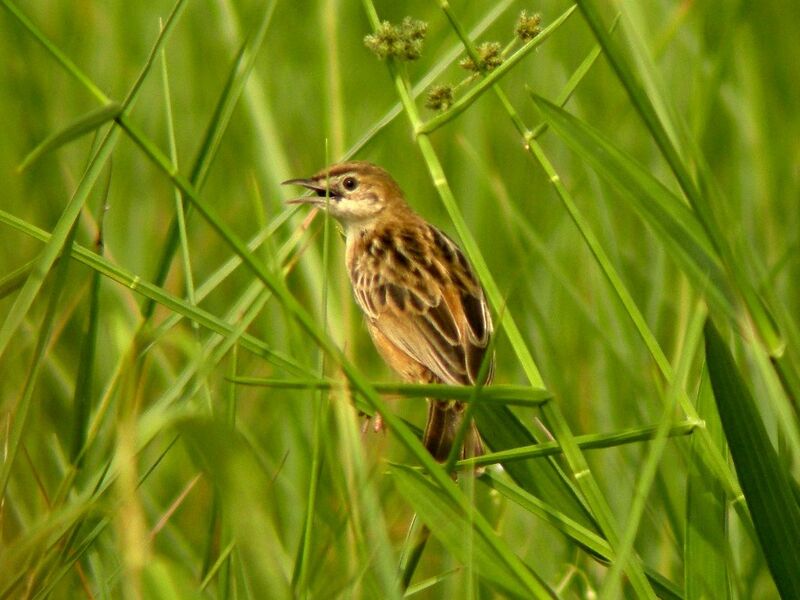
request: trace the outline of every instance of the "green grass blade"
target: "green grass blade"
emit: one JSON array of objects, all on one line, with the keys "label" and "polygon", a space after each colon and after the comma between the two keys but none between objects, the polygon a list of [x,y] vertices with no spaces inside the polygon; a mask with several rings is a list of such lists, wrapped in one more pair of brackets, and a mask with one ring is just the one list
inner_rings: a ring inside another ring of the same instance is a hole
[{"label": "green grass blade", "polygon": [[[556,440],[527,445],[515,446],[507,450],[488,452],[479,457],[461,460],[456,463],[460,468],[501,463],[507,471],[509,463],[536,458],[562,454],[562,449]],[[609,448],[644,441],[653,440],[657,434],[658,426],[650,426],[623,430],[605,434],[588,434],[575,436],[575,442],[581,450],[592,449]],[[688,421],[683,423],[670,426],[667,432],[667,437],[674,437],[691,435],[702,425],[702,421]]]},{"label": "green grass blade", "polygon": [[[327,390],[319,390],[316,395],[312,439],[312,447],[309,482],[306,497],[306,505],[300,541],[297,552],[291,582],[293,594],[299,596],[308,594],[309,584],[310,555],[315,531],[314,523],[317,512],[318,491],[322,468],[323,423],[327,421],[329,411]],[[331,195],[326,191],[326,210],[323,218],[322,263],[323,277],[320,294],[322,328],[325,333],[329,333],[328,310],[328,279],[326,275],[329,272],[331,217],[328,211]],[[319,377],[323,379],[326,375],[326,354],[319,349]],[[328,142],[326,138],[326,164],[329,164],[329,155]],[[341,116],[337,111],[334,120]],[[337,142],[342,143],[341,136]],[[331,126],[335,130],[337,126]]]},{"label": "green grass blade", "polygon": [[640,529],[642,517],[667,444],[670,424],[678,399],[684,388],[701,338],[702,327],[707,314],[705,305],[701,304],[695,310],[687,327],[684,344],[679,357],[674,379],[670,382],[656,435],[641,469],[637,474],[633,500],[628,511],[626,527],[609,572],[603,583],[600,595],[600,600],[612,600],[618,597],[622,589],[622,574],[625,563],[634,550],[634,544]]},{"label": "green grass blade", "polygon": [[[582,214],[541,147],[536,141],[530,141],[530,150],[538,160],[592,253],[646,346],[663,377],[668,383],[674,376],[672,368],[664,352],[614,265],[590,226],[586,217]],[[738,495],[738,486],[726,463],[721,457],[717,449],[706,439],[704,456],[716,476],[720,478],[734,496]],[[695,410],[684,393],[679,398],[680,406],[689,418],[696,418]],[[700,430],[699,437],[705,437],[705,432]]]},{"label": "green grass blade", "polygon": [[678,197],[670,191],[643,166],[630,156],[615,146],[596,129],[541,97],[533,96],[534,102],[552,128],[574,151],[617,189],[635,210],[655,231],[665,244],[669,253],[692,280],[699,291],[705,292],[731,319],[735,318],[732,295],[718,257],[705,232],[690,208]]},{"label": "green grass blade", "polygon": [[79,118],[62,130],[54,133],[47,137],[28,153],[18,167],[19,172],[24,171],[44,155],[86,134],[96,130],[119,116],[124,108],[116,102],[110,102],[93,110]]},{"label": "green grass blade", "polygon": [[[173,190],[176,214],[174,218],[177,222],[178,236],[180,243],[183,274],[185,281],[186,295],[189,302],[193,305],[197,305],[193,271],[186,224],[185,210],[179,190]],[[161,70],[164,98],[164,112],[166,121],[169,150],[169,155],[174,164],[178,166],[178,153],[175,135],[175,129],[169,75],[166,51],[161,51]]]},{"label": "green grass blade", "polygon": [[395,464],[391,470],[399,492],[403,495],[421,519],[448,550],[465,565],[473,562],[481,577],[503,592],[517,598],[555,598],[555,593],[520,561],[498,536],[474,529],[472,521],[475,515],[466,512],[448,498],[429,480],[413,469]]},{"label": "green grass blade", "polygon": [[[224,282],[241,264],[241,259],[234,254],[223,263],[202,283],[195,290],[195,302],[201,302]],[[247,248],[254,253],[263,243],[266,239],[274,233],[276,229],[286,222],[286,212],[274,218],[272,222],[249,240]],[[149,333],[149,338],[154,341],[158,340],[184,319],[180,313],[173,313]],[[279,259],[283,264],[289,256],[292,245],[288,241],[277,255]]]},{"label": "green grass blade", "polygon": [[97,347],[97,336],[100,318],[100,297],[101,275],[95,270],[91,275],[89,295],[89,307],[86,330],[82,340],[82,345],[77,370],[73,402],[74,414],[73,437],[70,457],[73,464],[77,462],[85,443],[89,422],[94,389],[93,382],[95,371],[94,367]]},{"label": "green grass blade", "polygon": [[193,166],[190,179],[201,188],[207,177],[209,169],[216,155],[224,134],[251,74],[267,33],[277,2],[272,1],[263,9],[258,20],[239,51],[233,63],[210,120]]},{"label": "green grass blade", "polygon": [[[268,28],[276,3],[272,2],[269,7],[263,12],[262,16],[250,37],[242,44],[228,72],[228,76],[216,104],[190,172],[189,180],[196,186],[198,190],[202,189],[233,113],[251,73]],[[178,214],[172,218],[166,237],[166,241],[158,261],[153,282],[160,287],[166,279],[175,253],[180,243],[179,228],[180,224]],[[151,317],[155,306],[150,300],[143,305],[143,314],[147,320]],[[183,201],[183,211],[188,211],[190,203]]]},{"label": "green grass blade", "polygon": [[564,513],[562,507],[545,502],[537,495],[531,493],[515,484],[504,481],[503,477],[497,473],[489,471],[480,481],[499,492],[509,499],[523,507],[526,511],[552,525],[577,545],[609,561],[612,553],[607,541],[593,529],[588,528]]},{"label": "green grass blade", "polygon": [[[106,259],[77,244],[72,244],[72,257],[111,279],[185,317],[196,322],[212,331],[224,335],[233,334],[235,328],[204,309],[194,306],[145,280],[130,271],[112,263]],[[240,344],[245,348],[300,376],[310,375],[296,360],[271,348],[268,344],[246,333],[240,339]],[[48,242],[52,235],[0,209],[0,221],[9,225],[37,239]]]},{"label": "green grass blade", "polygon": [[[460,143],[468,154],[469,160],[480,167],[481,174],[487,179],[486,184],[493,192],[509,231],[516,231],[518,248],[518,253],[531,253],[531,263],[545,266],[551,278],[558,283],[568,295],[570,303],[577,309],[581,326],[601,339],[604,345],[604,354],[611,356],[617,365],[626,371],[631,380],[644,383],[642,373],[634,368],[621,350],[614,330],[610,329],[597,313],[595,306],[584,298],[579,290],[573,274],[552,253],[547,243],[512,200],[513,194],[504,183],[492,170],[486,157],[481,156],[467,139],[463,138]],[[539,282],[531,279],[525,283],[533,296],[538,290]],[[559,95],[559,100],[567,98],[573,89],[570,83]],[[543,131],[548,125],[543,121],[531,134],[534,139],[537,131]],[[528,265],[520,266],[519,273],[524,273]]]},{"label": "green grass blade", "polygon": [[[51,338],[58,309],[67,279],[70,261],[60,261],[54,275],[53,287],[43,321],[39,330],[39,334],[32,361],[27,374],[21,395],[14,408],[13,413],[14,417],[5,442],[5,450],[3,460],[0,466],[0,500],[4,500],[15,459],[22,444],[22,440],[31,406],[34,391],[37,385],[42,364]],[[71,242],[77,233],[74,226],[68,234],[67,242]]]},{"label": "green grass blade", "polygon": [[38,42],[74,77],[101,103],[105,105],[111,102],[111,99],[107,97],[101,89],[95,85],[91,79],[62,51],[46,37],[43,33],[14,3],[9,0],[3,0],[3,5],[17,20],[21,25],[31,33]]},{"label": "green grass blade", "polygon": [[37,258],[36,263],[21,289],[0,328],[0,358],[4,354],[8,344],[21,324],[42,287],[44,280],[64,246],[68,235],[78,217],[91,189],[96,181],[119,136],[119,130],[115,127],[107,134],[98,151],[89,166],[76,191],[68,203],[51,234],[47,243]]},{"label": "green grass blade", "polygon": [[793,483],[785,465],[779,458],[771,442],[754,400],[743,380],[730,352],[710,320],[705,329],[708,370],[719,414],[729,447],[765,558],[776,585],[783,598],[800,598],[800,507],[793,491]]},{"label": "green grass blade", "polygon": [[[10,340],[22,322],[41,288],[43,281],[63,247],[68,234],[76,220],[94,184],[119,137],[119,128],[114,127],[105,136],[82,178],[75,192],[62,213],[53,231],[50,239],[38,257],[36,265],[15,300],[0,329],[0,358],[4,353]],[[185,0],[179,0],[175,6],[153,47],[152,52],[139,77],[133,85],[124,104],[123,113],[129,110],[152,64],[155,54],[163,45],[173,30],[185,5]],[[4,4],[20,21],[61,63],[69,72],[86,84],[76,67],[25,18],[9,1],[5,0]],[[103,98],[102,102],[107,103],[109,99]]]},{"label": "green grass blade", "polygon": [[[562,446],[564,455],[573,472],[578,485],[586,500],[587,505],[592,508],[592,514],[603,534],[616,553],[621,543],[616,519],[598,483],[594,477],[584,456],[577,444],[562,413],[561,413],[553,403],[544,406],[543,415],[554,436]],[[643,566],[639,556],[633,553],[625,563],[625,573],[636,595],[647,598],[655,598],[655,591],[645,576]]]},{"label": "green grass blade", "polygon": [[[567,103],[587,74],[591,69],[601,54],[602,48],[596,44],[572,74],[567,82],[557,96],[555,103],[557,106],[562,107]],[[533,129],[530,133],[531,139],[536,139],[542,135],[548,128],[548,122],[542,122]],[[616,29],[621,16],[617,15],[610,28],[610,33]],[[533,93],[527,85],[526,90],[529,94]]]},{"label": "green grass blade", "polygon": [[[192,398],[203,384],[203,380],[209,373],[238,342],[243,348],[248,345],[245,340],[244,331],[262,311],[266,302],[271,295],[269,291],[262,288],[248,291],[241,301],[235,304],[222,321],[229,323],[230,331],[226,333],[220,332],[210,336],[200,350],[196,359],[192,361],[179,373],[175,375],[169,386],[141,415],[139,419],[140,439],[149,440],[156,436],[165,424],[185,417],[186,407],[178,400]],[[240,319],[235,318],[241,313]]]},{"label": "green grass blade", "polygon": [[[426,398],[455,399],[467,402],[486,402],[492,404],[531,406],[538,406],[548,401],[552,396],[549,392],[525,386],[509,385],[495,385],[483,387],[437,384],[420,384],[374,383],[373,387],[377,392],[395,395],[405,398]],[[321,379],[291,380],[240,376],[230,380],[241,385],[256,386],[281,389],[340,390],[348,389],[347,385],[333,381]]]},{"label": "green grass blade", "polygon": [[180,429],[195,462],[208,473],[217,484],[217,491],[224,500],[223,509],[230,526],[237,550],[242,555],[242,563],[251,593],[257,597],[290,597],[291,560],[289,550],[282,544],[282,537],[276,529],[276,524],[267,519],[259,507],[268,496],[272,483],[249,446],[236,431],[221,423],[195,420],[183,424]]},{"label": "green grass blade", "polygon": [[74,522],[84,517],[94,506],[89,494],[85,492],[70,501],[69,505],[56,512],[46,514],[30,525],[26,536],[19,538],[8,544],[4,544],[3,551],[0,555],[0,599],[15,598],[25,595],[19,587],[23,582],[31,583],[25,579],[30,573],[29,569],[32,564],[46,554],[53,552],[59,539],[68,533]]},{"label": "green grass blade", "polygon": [[35,260],[30,260],[7,273],[0,279],[0,300],[13,293],[23,286],[25,281],[28,277],[35,263]]},{"label": "green grass blade", "polygon": [[[551,460],[548,468],[544,468],[535,461],[514,461],[504,464],[504,468],[517,484],[531,494],[545,499],[551,504],[559,507],[562,512],[585,527],[591,529],[595,527],[594,521],[588,508],[584,505],[581,497],[565,476],[558,463]],[[489,447],[495,452],[514,449],[535,444],[536,438],[507,407],[483,407],[479,405],[476,415],[476,421],[483,437]]]},{"label": "green grass blade", "polygon": [[[531,514],[554,527],[558,530],[573,543],[599,558],[604,562],[610,562],[613,557],[610,546],[603,538],[593,531],[588,529],[566,516],[562,512],[519,487],[504,481],[497,474],[489,473],[481,478],[482,482],[501,493],[504,497],[517,504]],[[646,575],[656,590],[660,598],[677,600],[684,597],[679,587],[653,570],[645,567]]]},{"label": "green grass blade", "polygon": [[[694,438],[690,460],[686,496],[686,511],[684,561],[684,586],[687,600],[697,600],[714,597],[723,600],[731,597],[727,566],[728,541],[727,536],[727,500],[724,488],[713,477],[709,477],[701,459],[697,454],[703,450]],[[704,420],[710,437],[722,451],[726,442],[715,404],[708,373],[704,370],[697,401],[697,412]]]},{"label": "green grass blade", "polygon": [[[594,0],[578,0],[581,11],[603,49],[606,57],[626,91],[631,101],[648,129],[714,246],[745,304],[771,356],[779,356],[784,352],[785,342],[773,318],[744,269],[747,253],[738,240],[730,241],[724,234],[725,219],[719,217],[724,214],[725,207],[719,191],[703,157],[685,140],[679,140],[679,134],[685,130],[670,121],[668,117],[677,113],[669,108],[669,102],[665,97],[654,94],[650,96],[642,83],[640,75],[631,64],[620,44],[608,34]],[[655,78],[655,72],[643,57],[639,64],[644,66],[644,74],[651,83]],[[697,180],[691,175],[694,168],[698,174]],[[679,141],[683,141],[686,148],[678,148]],[[682,150],[688,157],[682,156]]]}]

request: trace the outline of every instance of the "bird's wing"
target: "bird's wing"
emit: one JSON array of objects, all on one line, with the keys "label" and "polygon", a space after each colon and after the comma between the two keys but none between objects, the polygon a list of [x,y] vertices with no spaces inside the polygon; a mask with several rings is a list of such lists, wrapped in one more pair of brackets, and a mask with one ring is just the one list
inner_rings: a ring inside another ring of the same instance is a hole
[{"label": "bird's wing", "polygon": [[[453,384],[470,384],[476,382],[492,330],[491,318],[483,291],[466,259],[456,245],[440,231],[426,224],[420,224],[412,228],[395,230],[392,234],[377,237],[377,246],[364,247],[364,256],[354,262],[351,274],[356,299],[373,326],[408,356],[426,367],[443,382]],[[490,362],[487,381],[491,379],[493,360],[490,356]]]}]

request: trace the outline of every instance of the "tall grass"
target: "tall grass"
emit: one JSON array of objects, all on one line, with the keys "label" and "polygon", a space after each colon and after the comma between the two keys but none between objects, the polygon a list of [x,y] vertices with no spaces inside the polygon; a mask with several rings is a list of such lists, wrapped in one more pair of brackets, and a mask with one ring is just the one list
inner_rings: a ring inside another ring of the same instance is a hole
[{"label": "tall grass", "polygon": [[[768,1],[755,13],[734,5],[557,3],[390,2],[320,0],[302,8],[278,2],[154,3],[3,3],[0,45],[5,64],[0,100],[7,123],[0,152],[5,201],[0,209],[0,417],[0,597],[320,597],[537,597],[792,598],[800,594],[798,279],[800,86],[792,70],[800,8]],[[458,239],[486,288],[497,326],[495,387],[461,391],[400,384],[376,356],[352,300],[333,223],[284,204],[279,182],[353,155],[391,170],[417,210]],[[426,396],[445,394],[467,400],[492,453],[460,464],[458,481],[426,454],[419,440]],[[363,36],[409,15],[428,24],[422,56],[416,61],[380,60],[364,47]],[[437,113],[424,105],[431,84],[457,85],[453,105]],[[531,40],[513,41],[521,10],[542,13],[542,32]],[[493,70],[481,66],[482,42],[494,40],[504,48],[504,64]],[[389,431],[373,433],[361,414],[382,413]],[[466,56],[477,66],[472,77],[457,65]],[[493,466],[472,478],[470,462]]]}]

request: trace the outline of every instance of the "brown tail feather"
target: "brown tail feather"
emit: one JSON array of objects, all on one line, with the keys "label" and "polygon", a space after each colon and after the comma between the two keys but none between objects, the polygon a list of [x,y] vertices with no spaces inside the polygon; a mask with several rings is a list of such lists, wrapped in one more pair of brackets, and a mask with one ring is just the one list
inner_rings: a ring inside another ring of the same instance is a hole
[{"label": "brown tail feather", "polygon": [[[423,442],[426,448],[437,461],[444,462],[447,458],[463,418],[464,404],[460,402],[444,401],[429,401],[428,418],[423,438]],[[481,456],[484,452],[481,437],[473,420],[467,430],[463,446],[460,451],[460,458]]]}]

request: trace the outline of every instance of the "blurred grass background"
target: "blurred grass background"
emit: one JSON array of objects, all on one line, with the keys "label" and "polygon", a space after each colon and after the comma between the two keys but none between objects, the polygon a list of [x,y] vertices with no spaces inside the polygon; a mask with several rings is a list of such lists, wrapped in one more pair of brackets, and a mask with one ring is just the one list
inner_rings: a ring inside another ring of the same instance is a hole
[{"label": "blurred grass background", "polygon": [[[0,366],[0,412],[8,479],[0,507],[0,589],[5,597],[393,597],[413,510],[387,470],[387,463],[412,460],[393,434],[363,434],[349,396],[232,385],[231,374],[284,379],[321,372],[321,350],[243,267],[231,271],[197,306],[234,328],[251,308],[248,334],[296,364],[291,370],[241,344],[235,331],[228,350],[208,328],[184,320],[165,331],[158,328],[180,310],[159,304],[145,332],[139,330],[144,299],[137,290],[101,276],[95,305],[92,269],[71,260],[59,285],[58,262],[5,349]],[[368,137],[355,156],[387,167],[420,214],[457,237],[403,113],[379,128],[375,127],[399,102],[387,68],[363,46],[371,25],[360,2],[300,2],[188,2],[169,38],[154,64],[128,117],[168,156],[172,126],[178,171],[189,175],[230,74],[240,48],[267,14],[265,39],[198,193],[244,241],[269,231],[255,255],[274,273],[283,262],[288,287],[370,381],[395,381],[374,351],[350,295],[339,237],[332,231],[325,251],[322,219],[286,209],[280,180],[311,175]],[[430,136],[459,208],[502,293],[511,313],[574,434],[603,433],[658,424],[668,392],[640,338],[557,196],[493,93],[484,95],[463,114]],[[683,120],[726,200],[726,237],[744,245],[756,265],[746,274],[777,311],[790,343],[797,331],[800,222],[800,87],[795,64],[800,6],[776,0],[760,3],[602,3],[607,23],[621,9],[623,28],[649,51],[666,98]],[[90,133],[44,156],[21,174],[16,168],[35,145],[100,105],[25,29],[8,9],[0,13],[1,107],[6,118],[0,151],[4,212],[50,232],[76,188],[100,138]],[[678,364],[702,290],[690,285],[660,241],[615,190],[549,130],[539,141],[620,275],[669,360]],[[174,185],[128,136],[122,134],[80,214],[74,240],[94,252],[101,221],[104,258],[144,281],[154,281],[176,205]],[[144,64],[172,3],[102,3],[47,0],[21,5],[28,18],[111,98],[121,102]],[[554,527],[490,489],[467,481],[462,486],[509,547],[562,597],[594,597],[608,571]],[[636,534],[636,550],[645,564],[682,588],[690,437],[668,440]],[[635,158],[674,192],[679,187],[613,71],[601,55],[565,107]],[[597,42],[579,11],[507,75],[500,84],[523,121],[532,128],[543,120],[525,87],[552,101]],[[433,538],[414,576],[418,597],[489,597],[503,593],[479,578],[480,556],[468,569]],[[587,452],[590,468],[618,522],[624,525],[649,446],[639,443]],[[721,597],[770,598],[777,593],[752,533],[731,510],[724,552],[732,587]],[[378,2],[379,18],[399,22],[406,14],[429,23],[423,56],[399,67],[415,86],[460,43],[436,2]],[[467,28],[487,25],[476,41],[510,42],[519,11],[540,12],[545,27],[570,6],[564,2],[458,2],[449,8]],[[14,272],[36,258],[43,244],[4,221],[0,239],[1,315],[9,315],[27,271]],[[198,290],[234,253],[198,214],[188,211],[185,252]],[[782,459],[797,476],[796,448],[773,402],[757,402]],[[757,400],[772,390],[752,344],[735,343],[736,357]],[[498,336],[496,383],[529,383],[506,336]],[[175,297],[188,299],[186,262],[178,252],[163,288]],[[425,403],[406,399],[391,404],[399,414],[421,428]],[[689,360],[686,394],[697,397],[702,360]],[[434,82],[457,82],[466,75],[455,60]],[[35,348],[48,322],[53,330],[39,362]],[[35,380],[25,421],[19,412],[30,377]],[[533,410],[514,409],[521,421],[533,426]],[[424,120],[432,117],[422,94],[416,102]],[[15,447],[12,429],[22,422],[21,440]],[[327,374],[341,378],[337,364],[328,361]]]}]

